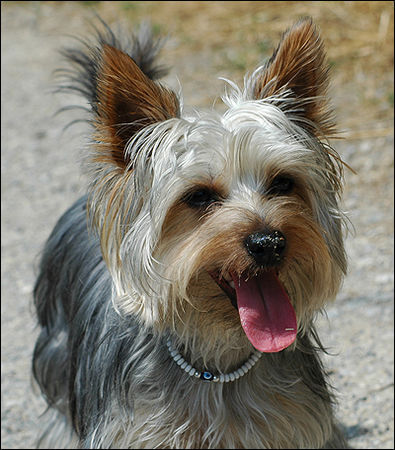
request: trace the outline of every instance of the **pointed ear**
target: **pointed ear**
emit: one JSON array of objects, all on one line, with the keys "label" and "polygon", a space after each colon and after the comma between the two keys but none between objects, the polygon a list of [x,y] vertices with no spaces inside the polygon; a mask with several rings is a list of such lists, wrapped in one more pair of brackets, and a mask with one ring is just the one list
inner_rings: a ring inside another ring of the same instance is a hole
[{"label": "pointed ear", "polygon": [[291,116],[301,126],[318,136],[327,136],[335,132],[335,126],[326,95],[328,86],[328,71],[323,44],[318,32],[310,17],[298,22],[284,34],[280,43],[270,59],[258,74],[253,85],[252,95],[254,99],[262,99],[272,96],[279,96],[283,95],[288,99],[278,103],[278,106]]},{"label": "pointed ear", "polygon": [[100,153],[100,161],[112,162],[123,168],[127,165],[128,161],[125,160],[125,148],[129,140],[140,130],[149,125],[179,116],[179,103],[175,94],[146,76],[129,55],[114,47],[104,44],[102,51],[102,56],[97,74],[97,103],[95,124],[97,132],[96,138],[99,143]]}]

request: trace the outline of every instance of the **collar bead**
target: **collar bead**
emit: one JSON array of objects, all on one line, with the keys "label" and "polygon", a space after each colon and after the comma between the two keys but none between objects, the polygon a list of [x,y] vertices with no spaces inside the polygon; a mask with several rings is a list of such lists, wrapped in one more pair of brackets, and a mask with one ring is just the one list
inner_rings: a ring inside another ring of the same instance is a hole
[{"label": "collar bead", "polygon": [[255,349],[254,351],[246,362],[239,368],[231,373],[214,375],[213,373],[207,370],[199,371],[186,361],[182,356],[172,345],[170,339],[167,340],[167,345],[170,355],[175,363],[189,375],[207,382],[216,382],[225,383],[234,381],[245,375],[255,364],[259,360],[263,353]]}]

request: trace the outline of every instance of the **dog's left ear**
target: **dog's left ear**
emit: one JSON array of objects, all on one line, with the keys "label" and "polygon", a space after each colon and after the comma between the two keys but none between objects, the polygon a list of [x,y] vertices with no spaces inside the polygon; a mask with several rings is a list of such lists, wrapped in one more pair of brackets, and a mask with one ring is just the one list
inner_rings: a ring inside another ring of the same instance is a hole
[{"label": "dog's left ear", "polygon": [[258,74],[253,84],[251,94],[254,99],[261,99],[278,96],[281,100],[275,103],[301,126],[318,136],[327,136],[335,132],[335,126],[326,95],[328,86],[328,71],[323,44],[316,27],[309,17],[301,20],[286,32],[277,48],[267,63]]}]

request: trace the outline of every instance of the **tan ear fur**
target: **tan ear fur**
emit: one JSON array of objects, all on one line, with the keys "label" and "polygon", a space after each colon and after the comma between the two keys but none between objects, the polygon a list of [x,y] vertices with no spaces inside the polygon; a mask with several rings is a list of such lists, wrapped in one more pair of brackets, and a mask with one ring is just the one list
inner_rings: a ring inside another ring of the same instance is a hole
[{"label": "tan ear fur", "polygon": [[301,20],[286,32],[276,50],[266,65],[258,75],[253,88],[253,98],[261,99],[280,94],[287,90],[291,90],[290,99],[295,100],[292,109],[286,104],[285,109],[291,110],[293,116],[300,120],[300,124],[314,134],[327,136],[335,132],[331,109],[328,104],[327,96],[328,80],[328,70],[323,43],[315,26],[310,18]]},{"label": "tan ear fur", "polygon": [[127,165],[124,155],[125,147],[130,139],[140,130],[146,126],[178,116],[179,112],[179,103],[175,94],[158,83],[151,80],[140,69],[129,55],[107,44],[103,46],[101,65],[97,78],[97,90],[98,102],[96,124],[96,138],[100,144],[101,161],[112,162],[123,168]]}]

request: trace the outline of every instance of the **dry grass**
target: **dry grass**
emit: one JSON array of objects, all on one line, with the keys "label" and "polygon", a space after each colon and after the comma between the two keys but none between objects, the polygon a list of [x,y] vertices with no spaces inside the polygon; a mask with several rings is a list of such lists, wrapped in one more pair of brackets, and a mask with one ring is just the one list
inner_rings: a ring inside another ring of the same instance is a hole
[{"label": "dry grass", "polygon": [[[240,83],[245,72],[250,71],[271,54],[283,31],[301,16],[311,15],[318,25],[325,41],[332,72],[335,102],[342,128],[349,139],[359,139],[393,134],[393,106],[394,100],[393,77],[394,29],[393,2],[387,1],[130,1],[80,2],[90,7],[94,6],[101,16],[110,22],[121,17],[135,25],[148,18],[157,32],[172,36],[165,52],[168,64],[172,66],[176,62],[185,66],[182,80],[189,77],[195,84],[195,90],[201,92],[207,81],[221,74]],[[212,99],[210,88],[199,95],[203,104],[209,104]],[[193,59],[202,62],[193,64]]]},{"label": "dry grass", "polygon": [[[270,53],[284,30],[300,17],[307,15],[312,16],[320,28],[325,41],[334,80],[335,92],[341,92],[341,96],[336,101],[341,104],[343,127],[349,130],[349,137],[368,137],[392,133],[393,103],[393,55],[394,43],[393,2],[385,1],[351,1],[310,2],[286,1],[273,2],[247,1],[159,1],[145,2],[99,2],[99,9],[104,15],[116,17],[120,13],[135,23],[149,17],[156,30],[178,37],[181,42],[179,46],[173,49],[174,57],[183,58],[186,53],[204,54],[211,53],[216,69],[240,82],[246,70],[251,70]],[[210,79],[214,74],[204,75],[205,65],[200,70],[202,78]]]}]

